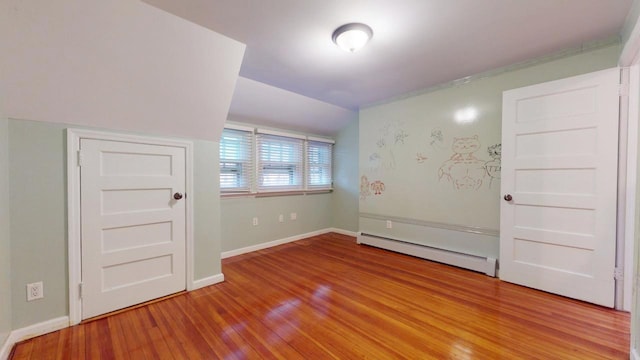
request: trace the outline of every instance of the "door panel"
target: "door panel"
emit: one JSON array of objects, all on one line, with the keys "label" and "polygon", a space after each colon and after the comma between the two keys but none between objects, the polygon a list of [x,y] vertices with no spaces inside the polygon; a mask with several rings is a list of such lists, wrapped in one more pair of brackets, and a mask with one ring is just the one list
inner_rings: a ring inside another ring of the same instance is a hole
[{"label": "door panel", "polygon": [[172,194],[185,191],[185,148],[101,140],[82,139],[80,143],[82,163],[81,167],[82,265],[82,315],[84,319],[184,290],[186,286],[185,252],[186,226],[185,200],[175,200]]},{"label": "door panel", "polygon": [[507,281],[611,307],[614,303],[614,269],[615,263],[618,117],[619,103],[618,96],[619,68],[507,91],[503,95],[502,172],[501,187],[503,193],[512,195],[512,201],[503,201],[501,205],[500,278]]}]

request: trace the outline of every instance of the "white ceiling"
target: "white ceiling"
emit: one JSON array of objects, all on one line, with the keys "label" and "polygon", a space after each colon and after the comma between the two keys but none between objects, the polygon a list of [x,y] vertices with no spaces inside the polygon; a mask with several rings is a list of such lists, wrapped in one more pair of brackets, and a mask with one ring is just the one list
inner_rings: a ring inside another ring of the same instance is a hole
[{"label": "white ceiling", "polygon": [[241,122],[316,134],[330,136],[334,135],[347,123],[358,116],[353,111],[294,93],[240,76],[236,85],[236,91],[232,100],[229,120]]},{"label": "white ceiling", "polygon": [[[151,4],[246,44],[247,48],[240,73],[243,77],[351,110],[396,96],[576,46],[591,41],[605,39],[619,34],[633,0],[144,0]],[[353,54],[338,49],[330,40],[334,28],[349,22],[363,22],[372,27],[375,36],[365,48]]]}]

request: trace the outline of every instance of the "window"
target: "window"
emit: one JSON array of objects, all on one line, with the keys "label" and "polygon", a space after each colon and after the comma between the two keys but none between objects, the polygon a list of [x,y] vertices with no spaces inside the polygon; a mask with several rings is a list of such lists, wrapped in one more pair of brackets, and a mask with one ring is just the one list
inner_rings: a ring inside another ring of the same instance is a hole
[{"label": "window", "polygon": [[309,140],[307,144],[307,164],[308,168],[307,177],[307,186],[311,189],[328,189],[332,187],[332,144],[328,142]]},{"label": "window", "polygon": [[247,192],[251,191],[251,187],[253,168],[252,154],[253,132],[250,131],[225,128],[222,134],[220,145],[220,183],[221,191],[226,192]]},{"label": "window", "polygon": [[244,193],[254,194],[265,192],[320,190],[330,190],[332,186],[332,159],[333,141],[329,139],[308,137],[299,135],[235,125],[228,125],[223,131],[220,143],[220,187],[222,193]]},{"label": "window", "polygon": [[258,175],[258,182],[257,187],[259,191],[270,190],[301,190],[304,188],[303,179],[303,159],[304,139],[266,134],[258,134],[257,141]]}]

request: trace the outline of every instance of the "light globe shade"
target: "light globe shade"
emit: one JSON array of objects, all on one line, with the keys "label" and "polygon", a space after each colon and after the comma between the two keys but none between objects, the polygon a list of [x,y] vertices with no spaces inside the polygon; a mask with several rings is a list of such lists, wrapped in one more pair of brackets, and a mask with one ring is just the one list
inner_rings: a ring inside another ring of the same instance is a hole
[{"label": "light globe shade", "polygon": [[334,32],[332,38],[334,42],[342,49],[349,52],[354,52],[364,47],[371,38],[373,34],[372,29],[367,25],[359,23],[350,23],[339,27]]}]

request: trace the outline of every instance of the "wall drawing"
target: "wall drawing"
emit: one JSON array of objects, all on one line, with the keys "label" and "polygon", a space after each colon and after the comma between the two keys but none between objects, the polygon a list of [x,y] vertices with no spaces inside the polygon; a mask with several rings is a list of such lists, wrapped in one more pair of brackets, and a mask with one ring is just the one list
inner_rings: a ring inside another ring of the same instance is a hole
[{"label": "wall drawing", "polygon": [[404,125],[404,122],[396,120],[392,121],[390,121],[384,124],[379,130],[380,133],[384,136],[394,135],[399,131],[397,130],[402,130],[402,126]]},{"label": "wall drawing", "polygon": [[405,143],[405,139],[409,136],[403,129],[399,129],[395,134],[395,144],[403,144]]},{"label": "wall drawing", "polygon": [[368,167],[370,171],[375,171],[379,169],[381,165],[381,158],[378,152],[370,154],[368,160]]},{"label": "wall drawing", "polygon": [[485,161],[475,158],[474,153],[479,150],[481,144],[476,134],[472,137],[454,138],[452,145],[453,155],[443,163],[438,172],[438,177],[440,181],[444,180],[451,183],[455,190],[476,190],[480,188],[487,173],[485,166]]},{"label": "wall drawing", "polygon": [[370,187],[370,183],[367,177],[368,176],[363,175],[361,176],[360,191],[360,199],[365,201],[367,197],[371,195]]},{"label": "wall drawing", "polygon": [[370,154],[369,159],[369,170],[373,172],[379,171],[381,169],[387,169],[385,170],[395,169],[396,165],[396,161],[394,151],[394,147],[404,145],[409,135],[402,127],[403,123],[399,121],[392,121],[383,125],[379,130],[379,137],[376,142],[377,151]]},{"label": "wall drawing", "polygon": [[501,144],[496,144],[487,148],[487,151],[492,160],[490,160],[485,163],[485,167],[487,174],[490,178],[489,187],[492,187],[494,180],[498,179],[498,183],[499,183],[501,172]]},{"label": "wall drawing", "polygon": [[416,155],[416,159],[417,163],[421,164],[428,160],[428,157],[419,152],[417,152]]},{"label": "wall drawing", "polygon": [[376,180],[370,184],[371,190],[373,190],[375,196],[376,195],[381,195],[382,193],[385,189],[385,184],[379,180]]},{"label": "wall drawing", "polygon": [[394,169],[396,166],[395,156],[393,150],[389,149],[385,149],[381,152],[376,152],[369,155],[369,165],[368,170],[372,172],[378,172],[381,168],[388,169]]},{"label": "wall drawing", "polygon": [[444,140],[444,136],[442,130],[439,128],[435,128],[431,130],[430,140],[430,146],[434,149],[436,150],[445,149]]}]

